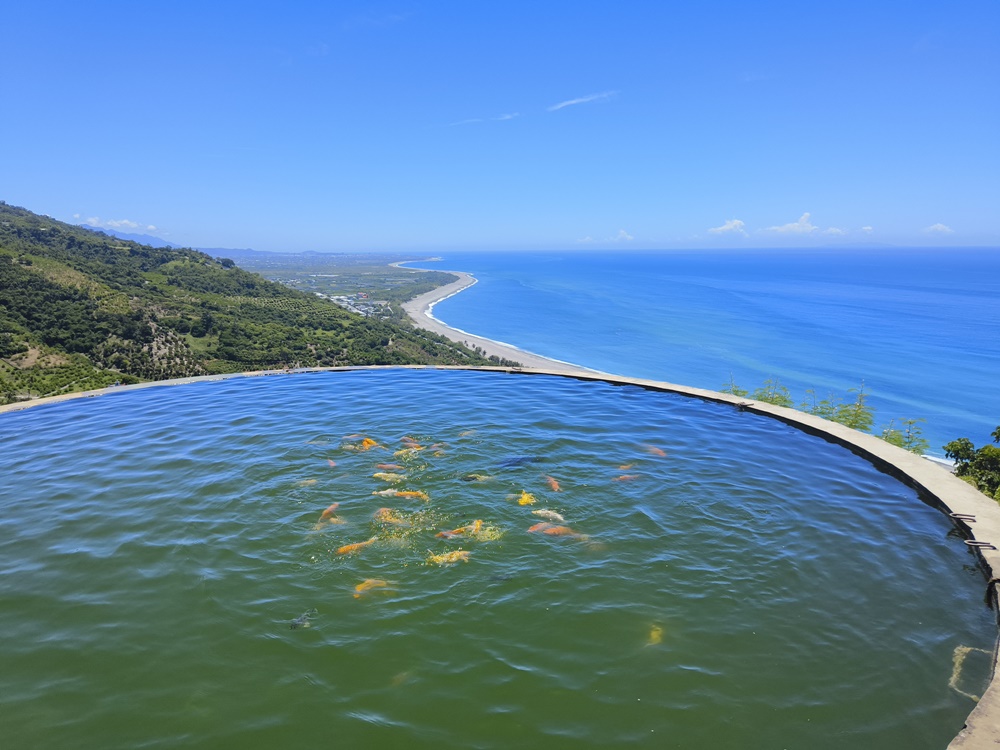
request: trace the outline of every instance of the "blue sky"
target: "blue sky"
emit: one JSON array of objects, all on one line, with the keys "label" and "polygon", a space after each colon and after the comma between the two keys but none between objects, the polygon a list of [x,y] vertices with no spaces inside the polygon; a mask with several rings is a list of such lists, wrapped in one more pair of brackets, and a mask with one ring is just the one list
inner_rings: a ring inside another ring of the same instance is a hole
[{"label": "blue sky", "polygon": [[297,251],[735,247],[858,244],[1000,246],[1000,10],[999,2],[684,3],[660,2],[398,2],[232,3],[38,2],[10,3],[3,12],[0,200],[60,219],[158,235],[182,245]]}]

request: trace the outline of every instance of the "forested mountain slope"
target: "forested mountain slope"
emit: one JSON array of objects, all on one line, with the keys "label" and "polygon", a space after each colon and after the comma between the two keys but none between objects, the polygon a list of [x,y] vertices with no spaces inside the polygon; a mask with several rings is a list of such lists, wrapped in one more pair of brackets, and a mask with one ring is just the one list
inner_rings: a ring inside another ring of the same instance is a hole
[{"label": "forested mountain slope", "polygon": [[487,360],[467,348],[403,323],[362,317],[319,297],[291,289],[196,250],[149,247],[70,225],[0,202],[0,403],[123,382],[284,367],[365,364],[490,364]]}]

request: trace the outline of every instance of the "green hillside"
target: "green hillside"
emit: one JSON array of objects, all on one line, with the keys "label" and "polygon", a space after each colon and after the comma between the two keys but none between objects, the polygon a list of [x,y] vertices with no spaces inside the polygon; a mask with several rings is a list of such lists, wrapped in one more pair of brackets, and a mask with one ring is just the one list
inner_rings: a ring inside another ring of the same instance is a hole
[{"label": "green hillside", "polygon": [[89,231],[0,202],[0,403],[109,385],[196,375],[288,367],[370,364],[495,364],[467,348],[409,325],[405,320],[365,318],[311,294],[292,289],[195,250],[155,248]]}]

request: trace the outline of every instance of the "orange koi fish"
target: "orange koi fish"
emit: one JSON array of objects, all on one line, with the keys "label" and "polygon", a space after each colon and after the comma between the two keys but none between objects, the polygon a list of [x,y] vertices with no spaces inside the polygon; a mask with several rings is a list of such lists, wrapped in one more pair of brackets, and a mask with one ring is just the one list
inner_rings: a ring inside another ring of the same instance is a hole
[{"label": "orange koi fish", "polygon": [[647,452],[652,455],[660,457],[666,457],[667,453],[662,449],[655,446],[649,445],[645,446]]},{"label": "orange koi fish", "polygon": [[621,482],[628,481],[633,481],[639,478],[639,475],[633,475],[622,475],[612,478],[612,481],[617,481]]},{"label": "orange koi fish", "polygon": [[345,545],[337,549],[336,553],[339,555],[354,553],[373,543],[377,540],[377,536],[373,536],[372,538],[366,541],[362,542]]},{"label": "orange koi fish", "polygon": [[375,466],[381,470],[403,470],[406,468],[399,464],[389,463],[380,463]]},{"label": "orange koi fish", "polygon": [[526,530],[530,533],[533,533],[543,531],[554,526],[550,523],[546,522],[540,522],[533,525]]},{"label": "orange koi fish", "polygon": [[544,475],[547,482],[552,490],[552,491],[557,492],[561,491],[559,482],[552,476]]},{"label": "orange koi fish", "polygon": [[400,525],[408,525],[406,521],[396,515],[392,509],[384,507],[376,511],[373,518],[376,522]]},{"label": "orange koi fish", "polygon": [[320,519],[321,521],[328,519],[334,515],[336,511],[339,507],[339,502],[335,502],[322,512]]},{"label": "orange koi fish", "polygon": [[429,501],[429,496],[422,491],[413,491],[404,490],[395,492],[396,496],[405,498],[418,499],[425,501]]},{"label": "orange koi fish", "polygon": [[620,467],[617,468],[622,471],[627,471],[635,466],[635,464],[626,464],[618,466]]},{"label": "orange koi fish", "polygon": [[548,528],[542,529],[542,533],[554,536],[571,536],[578,537],[582,536],[577,532],[566,526],[551,526]]},{"label": "orange koi fish", "polygon": [[337,465],[335,461],[331,459],[328,459],[328,463],[330,467],[336,467],[336,465]]},{"label": "orange koi fish", "polygon": [[387,581],[380,579],[367,579],[364,581],[356,585],[355,588],[354,598],[359,599],[365,593],[376,588],[384,588],[389,585]]},{"label": "orange koi fish", "polygon": [[460,562],[469,562],[470,551],[458,550],[453,552],[437,555],[431,554],[427,560],[428,564],[446,565]]}]

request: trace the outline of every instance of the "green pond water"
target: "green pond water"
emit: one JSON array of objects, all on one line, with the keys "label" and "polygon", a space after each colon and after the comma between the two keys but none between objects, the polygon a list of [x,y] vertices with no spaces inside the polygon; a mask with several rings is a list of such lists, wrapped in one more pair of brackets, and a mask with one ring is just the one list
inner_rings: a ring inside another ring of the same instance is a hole
[{"label": "green pond water", "polygon": [[[973,649],[953,680],[955,648],[992,649],[997,627],[983,603],[984,576],[945,516],[921,502],[916,493],[838,446],[737,409],[640,389],[551,377],[441,371],[379,370],[245,378],[134,390],[0,415],[4,463],[0,481],[0,725],[6,748],[356,747],[445,748],[671,747],[682,748],[943,748],[960,728],[989,679],[989,656]],[[462,551],[469,559],[438,564],[436,556]],[[351,553],[341,547],[374,540]]]}]

